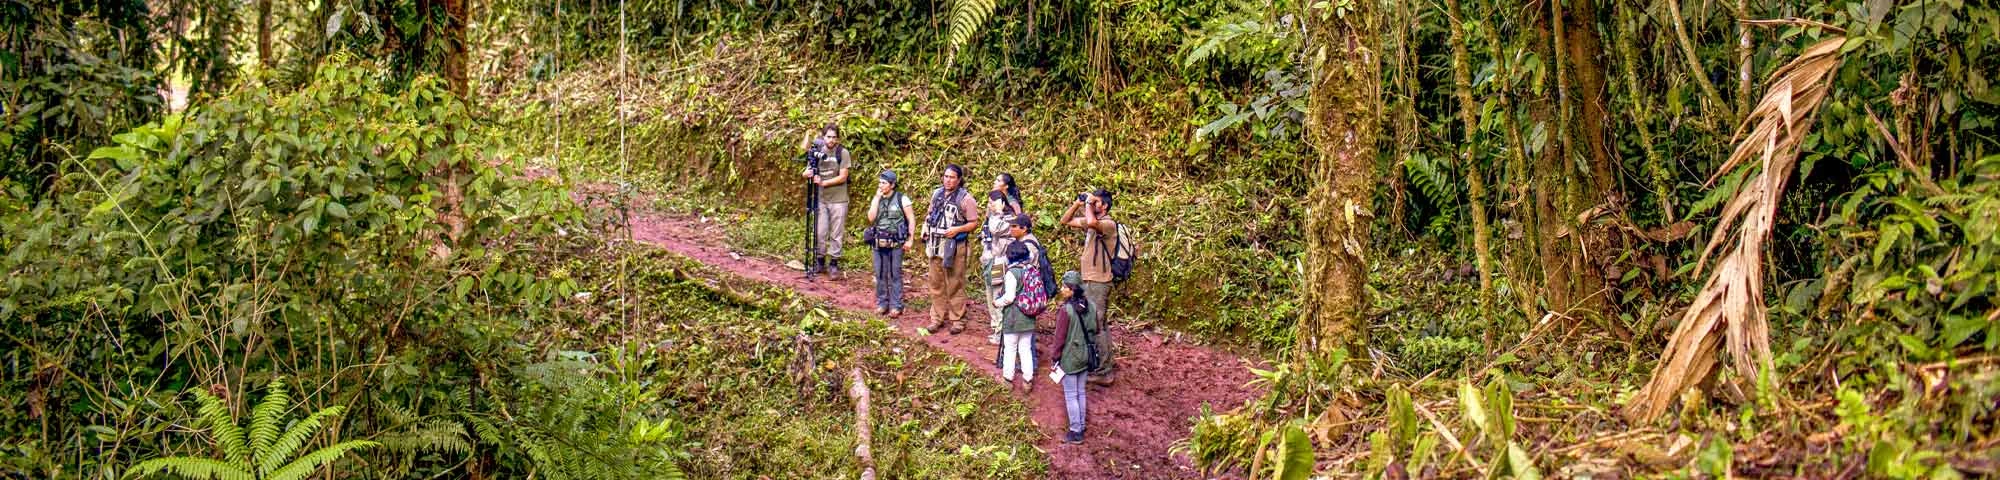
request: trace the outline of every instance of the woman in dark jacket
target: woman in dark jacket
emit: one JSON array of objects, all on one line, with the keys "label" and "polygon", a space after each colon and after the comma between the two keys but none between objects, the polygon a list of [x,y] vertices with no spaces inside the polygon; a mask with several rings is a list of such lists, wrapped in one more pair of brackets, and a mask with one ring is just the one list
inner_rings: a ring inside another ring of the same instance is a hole
[{"label": "woman in dark jacket", "polygon": [[1102,327],[1095,312],[1091,311],[1090,303],[1081,295],[1082,275],[1075,270],[1063,273],[1059,295],[1062,307],[1056,330],[1057,360],[1056,374],[1062,387],[1068,425],[1065,443],[1080,444],[1085,431],[1087,406],[1086,391],[1087,372],[1093,367],[1097,354],[1091,351],[1090,335]]}]

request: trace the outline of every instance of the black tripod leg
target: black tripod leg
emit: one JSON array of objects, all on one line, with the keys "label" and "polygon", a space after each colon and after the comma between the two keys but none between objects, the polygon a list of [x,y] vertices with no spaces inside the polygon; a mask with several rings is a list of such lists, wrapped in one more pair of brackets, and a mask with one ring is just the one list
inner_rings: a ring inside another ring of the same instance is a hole
[{"label": "black tripod leg", "polygon": [[805,222],[803,262],[807,277],[810,278],[813,272],[814,249],[817,243],[816,238],[816,195],[811,184],[807,183],[804,190],[805,208]]}]

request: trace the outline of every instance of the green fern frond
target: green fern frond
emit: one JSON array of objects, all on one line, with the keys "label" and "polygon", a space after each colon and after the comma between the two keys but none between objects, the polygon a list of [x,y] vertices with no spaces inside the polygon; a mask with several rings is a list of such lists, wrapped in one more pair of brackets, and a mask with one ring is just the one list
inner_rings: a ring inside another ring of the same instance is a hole
[{"label": "green fern frond", "polygon": [[[279,435],[284,413],[290,406],[291,401],[287,393],[286,385],[281,381],[274,381],[267,389],[265,396],[251,411],[248,438],[251,452],[256,452],[259,457],[269,451]],[[259,458],[261,465],[264,459]]]},{"label": "green fern frond", "polygon": [[163,471],[185,478],[203,480],[207,479],[224,480],[256,480],[252,474],[236,466],[220,460],[213,459],[182,457],[170,457],[148,460],[135,465],[125,474],[125,478],[143,478]]},{"label": "green fern frond", "polygon": [[469,454],[471,450],[464,425],[447,420],[436,419],[414,425],[406,430],[383,436],[380,441],[387,448],[398,451],[413,452],[427,451],[457,454]]},{"label": "green fern frond", "polygon": [[968,45],[980,26],[986,21],[997,8],[997,0],[954,0],[948,25],[946,66],[949,67],[954,64],[956,56]]},{"label": "green fern frond", "polygon": [[1405,158],[1404,165],[1410,179],[1427,198],[1442,210],[1448,210],[1458,205],[1458,188],[1452,181],[1449,165],[1439,159],[1430,158],[1420,153],[1413,153]]},{"label": "green fern frond", "polygon": [[263,480],[303,480],[324,466],[352,450],[377,446],[376,442],[356,440],[340,443],[308,453],[265,476]]},{"label": "green fern frond", "polygon": [[503,444],[512,443],[510,439],[498,428],[488,421],[483,418],[474,416],[467,419],[472,425],[474,433],[479,441],[495,444]]},{"label": "green fern frond", "polygon": [[377,398],[374,403],[381,419],[385,420],[389,425],[406,425],[413,424],[419,421],[419,416],[413,411],[403,406],[390,403]]},{"label": "green fern frond", "polygon": [[314,413],[306,418],[299,421],[288,429],[273,443],[269,449],[258,452],[257,463],[259,472],[266,475],[278,469],[285,459],[290,458],[323,426],[323,419],[339,416],[345,411],[342,406],[332,406]]},{"label": "green fern frond", "polygon": [[224,460],[229,464],[248,467],[252,456],[246,441],[245,435],[222,400],[204,391],[197,389],[195,395],[199,404],[198,411],[200,423],[206,424],[215,438],[216,444],[224,453]]},{"label": "green fern frond", "polygon": [[684,472],[680,470],[677,466],[670,461],[663,461],[663,467],[661,473],[661,480],[685,480],[686,477]]}]

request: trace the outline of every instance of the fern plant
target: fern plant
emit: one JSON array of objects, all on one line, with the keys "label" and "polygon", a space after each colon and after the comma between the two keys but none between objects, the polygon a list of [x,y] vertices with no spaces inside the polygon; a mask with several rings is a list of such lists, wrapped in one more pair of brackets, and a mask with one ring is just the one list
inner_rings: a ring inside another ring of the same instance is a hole
[{"label": "fern plant", "polygon": [[251,409],[248,428],[238,423],[222,400],[203,390],[193,389],[199,405],[197,423],[209,429],[223,455],[219,458],[171,457],[150,459],[135,465],[127,474],[127,478],[142,478],[161,472],[168,472],[185,478],[229,480],[302,480],[348,452],[377,445],[368,441],[346,441],[294,457],[308,440],[324,426],[323,421],[340,415],[344,409],[336,406],[317,411],[285,428],[285,412],[292,406],[284,382],[272,382],[263,400]]},{"label": "fern plant", "polygon": [[967,46],[980,26],[988,20],[997,7],[997,0],[954,0],[948,25],[946,67],[953,65],[959,52]]}]

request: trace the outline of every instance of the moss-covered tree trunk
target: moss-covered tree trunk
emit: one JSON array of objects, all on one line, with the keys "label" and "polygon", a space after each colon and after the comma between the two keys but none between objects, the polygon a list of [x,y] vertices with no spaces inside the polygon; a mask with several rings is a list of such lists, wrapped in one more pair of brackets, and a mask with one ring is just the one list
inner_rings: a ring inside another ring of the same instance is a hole
[{"label": "moss-covered tree trunk", "polygon": [[1597,29],[1595,3],[1590,0],[1579,0],[1566,3],[1551,3],[1547,15],[1535,15],[1536,49],[1553,62],[1554,97],[1534,101],[1534,120],[1551,126],[1547,144],[1536,158],[1534,198],[1543,275],[1543,294],[1549,309],[1574,319],[1596,322],[1607,331],[1622,338],[1630,336],[1615,319],[1614,286],[1607,279],[1617,254],[1614,233],[1594,219],[1599,215],[1615,213],[1624,207],[1615,158],[1604,119],[1612,118],[1608,109],[1603,45]]},{"label": "moss-covered tree trunk", "polygon": [[1463,141],[1458,150],[1459,159],[1466,172],[1473,227],[1473,246],[1480,285],[1479,296],[1481,309],[1487,308],[1492,286],[1490,249],[1491,235],[1485,202],[1487,193],[1484,174],[1480,164],[1480,158],[1474,147],[1479,124],[1476,114],[1478,107],[1471,94],[1469,50],[1463,27],[1464,15],[1457,0],[1447,0],[1450,27],[1455,93],[1459,106],[1458,112],[1463,128]]},{"label": "moss-covered tree trunk", "polygon": [[1531,200],[1532,178],[1524,136],[1515,106],[1512,49],[1502,49],[1498,25],[1496,21],[1491,34],[1485,36],[1489,56],[1497,61],[1493,81],[1496,85],[1497,98],[1496,119],[1505,136],[1507,165],[1502,171],[1506,179],[1500,184],[1507,193],[1507,200],[1501,202],[1502,211],[1511,221],[1502,221],[1507,254],[1503,255],[1512,292],[1523,316],[1532,320],[1540,315],[1536,299],[1541,289],[1537,280],[1540,269],[1535,254],[1538,250],[1537,237],[1531,229],[1536,224],[1534,204]]},{"label": "moss-covered tree trunk", "polygon": [[1304,308],[1297,338],[1299,355],[1316,355],[1338,347],[1365,344],[1364,311],[1366,306],[1367,252],[1373,215],[1371,205],[1380,105],[1380,55],[1369,48],[1377,37],[1379,22],[1375,2],[1353,2],[1345,12],[1330,7],[1310,11],[1308,58],[1312,59],[1314,76],[1310,98],[1308,134],[1319,158],[1311,170],[1306,234]]},{"label": "moss-covered tree trunk", "polygon": [[1409,2],[1398,2],[1394,17],[1385,30],[1394,31],[1396,40],[1394,67],[1398,100],[1395,108],[1397,117],[1390,128],[1394,136],[1395,151],[1383,171],[1387,182],[1389,233],[1406,238],[1410,235],[1407,226],[1407,185],[1403,165],[1421,134],[1416,107],[1419,92],[1416,85],[1415,48],[1412,43],[1422,23]]},{"label": "moss-covered tree trunk", "polygon": [[[443,47],[442,75],[449,89],[459,101],[470,103],[472,98],[467,76],[468,50],[466,31],[469,17],[468,6],[469,0],[442,0],[443,20],[442,36],[426,43]],[[455,242],[461,239],[466,227],[466,219],[464,211],[462,186],[467,169],[458,163],[449,162],[439,165],[439,175],[444,181],[441,197],[445,207],[442,212],[442,218],[451,241]]]},{"label": "moss-covered tree trunk", "polygon": [[1639,71],[1642,65],[1637,54],[1635,38],[1641,29],[1640,17],[1633,15],[1634,6],[1617,6],[1617,47],[1622,59],[1624,85],[1626,89],[1633,123],[1646,161],[1647,170],[1657,205],[1661,213],[1662,224],[1676,222],[1673,203],[1673,172],[1669,169],[1668,161],[1656,145],[1655,134],[1651,128],[1653,108],[1645,91],[1640,88]]},{"label": "moss-covered tree trunk", "polygon": [[261,68],[273,68],[271,33],[272,7],[271,0],[258,0],[256,5],[257,11],[257,53]]}]

